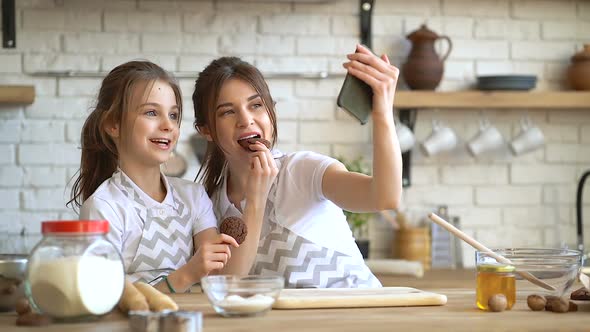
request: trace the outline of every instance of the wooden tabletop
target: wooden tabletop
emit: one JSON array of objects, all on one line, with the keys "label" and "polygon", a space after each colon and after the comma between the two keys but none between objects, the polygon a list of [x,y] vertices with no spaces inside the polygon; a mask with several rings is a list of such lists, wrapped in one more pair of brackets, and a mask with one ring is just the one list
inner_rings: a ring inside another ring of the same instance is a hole
[{"label": "wooden tabletop", "polygon": [[[447,295],[449,301],[445,306],[338,309],[284,310],[273,310],[259,317],[237,318],[222,318],[215,313],[202,293],[172,295],[182,309],[203,311],[203,331],[282,331],[336,331],[340,332],[379,331],[555,331],[590,331],[590,302],[578,302],[579,311],[562,314],[548,312],[532,312],[526,305],[526,299],[519,298],[512,310],[499,313],[491,313],[478,310],[475,306],[475,291],[474,286],[475,272],[462,270],[427,271],[424,278],[379,276],[385,286],[407,286],[436,292]],[[0,314],[0,331],[106,331],[110,332],[130,331],[127,319],[116,311],[96,323],[56,324],[41,328],[21,328],[14,325],[16,317],[15,313]]]}]

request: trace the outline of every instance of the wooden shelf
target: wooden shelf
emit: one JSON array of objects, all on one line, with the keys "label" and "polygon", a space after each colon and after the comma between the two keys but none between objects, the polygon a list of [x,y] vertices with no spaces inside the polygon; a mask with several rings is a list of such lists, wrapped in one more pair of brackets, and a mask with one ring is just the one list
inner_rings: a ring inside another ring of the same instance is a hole
[{"label": "wooden shelf", "polygon": [[0,104],[33,104],[35,97],[35,87],[33,86],[0,85]]},{"label": "wooden shelf", "polygon": [[401,109],[450,108],[469,109],[571,109],[590,110],[590,92],[567,91],[527,92],[520,92],[492,91],[488,92],[478,91],[443,92],[427,91],[397,91],[394,104],[396,108]]}]

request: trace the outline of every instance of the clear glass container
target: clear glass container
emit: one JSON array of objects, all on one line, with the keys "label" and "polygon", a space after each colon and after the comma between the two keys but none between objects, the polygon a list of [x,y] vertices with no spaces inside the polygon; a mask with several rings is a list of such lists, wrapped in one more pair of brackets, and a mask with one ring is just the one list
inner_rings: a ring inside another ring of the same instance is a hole
[{"label": "clear glass container", "polygon": [[510,310],[516,301],[516,281],[514,273],[515,267],[510,265],[505,265],[485,263],[477,265],[476,303],[478,308],[484,310],[489,310],[488,302],[491,297],[497,294],[502,294],[506,297],[507,303],[506,310]]},{"label": "clear glass container", "polygon": [[33,249],[29,257],[25,280],[25,288],[26,294],[34,310],[62,321],[78,321],[96,318],[111,311],[119,300],[123,292],[125,277],[123,262],[117,249],[106,238],[109,228],[108,221],[77,221],[46,221],[42,223],[43,238]]}]

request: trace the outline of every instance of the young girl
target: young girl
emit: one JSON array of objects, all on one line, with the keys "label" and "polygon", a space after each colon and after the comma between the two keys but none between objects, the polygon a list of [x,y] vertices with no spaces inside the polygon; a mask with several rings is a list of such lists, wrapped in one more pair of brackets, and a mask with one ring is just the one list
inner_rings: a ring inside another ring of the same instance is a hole
[{"label": "young girl", "polygon": [[[193,95],[195,114],[195,128],[209,141],[203,166],[198,175],[212,199],[218,219],[242,214],[243,200],[266,200],[266,209],[262,223],[248,222],[248,235],[238,250],[233,248],[231,261],[240,260],[240,274],[284,275],[287,287],[379,287],[380,283],[365,265],[341,209],[366,212],[397,208],[401,194],[401,155],[392,113],[398,70],[390,64],[387,56],[376,57],[366,48],[357,45],[357,53],[348,55],[349,61],[343,65],[348,72],[368,84],[373,89],[373,177],[347,171],[343,164],[332,158],[311,152],[298,152],[285,155],[268,149],[263,143],[252,140],[242,148],[243,140],[254,137],[265,139],[275,144],[277,136],[277,128],[274,102],[262,75],[256,68],[238,58],[224,57],[213,61],[198,77]],[[252,191],[247,191],[251,170],[248,159],[255,155],[272,169],[278,168],[278,175],[269,172],[267,181],[273,180],[269,191],[260,190],[255,194],[263,197],[251,198]]]},{"label": "young girl", "polygon": [[155,284],[160,290],[168,292],[184,291],[212,271],[223,269],[231,254],[228,245],[238,246],[234,239],[226,235],[217,234],[216,221],[211,202],[202,186],[186,180],[163,176],[159,167],[167,161],[178,140],[182,111],[181,92],[174,78],[157,65],[146,61],[132,61],[114,68],[104,79],[99,92],[97,104],[85,122],[81,135],[82,153],[80,171],[72,190],[72,198],[69,203],[80,207],[80,219],[104,219],[110,222],[109,239],[121,252],[127,274],[131,281],[141,280]]}]

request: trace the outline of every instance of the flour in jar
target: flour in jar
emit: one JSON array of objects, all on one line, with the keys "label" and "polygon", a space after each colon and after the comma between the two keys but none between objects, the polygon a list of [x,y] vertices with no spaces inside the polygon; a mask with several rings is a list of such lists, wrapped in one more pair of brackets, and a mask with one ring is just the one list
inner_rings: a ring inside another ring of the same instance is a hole
[{"label": "flour in jar", "polygon": [[124,283],[124,274],[123,267],[120,261],[111,260],[98,256],[71,256],[35,263],[29,269],[29,281],[34,302],[42,312],[58,318],[65,318],[89,315],[99,315],[107,313],[116,305],[123,291]]},{"label": "flour in jar", "polygon": [[224,298],[224,299],[217,303],[217,305],[227,311],[238,313],[253,313],[258,312],[270,307],[274,302],[274,298],[272,297],[259,294],[253,296],[245,298],[238,295],[230,295]]}]

